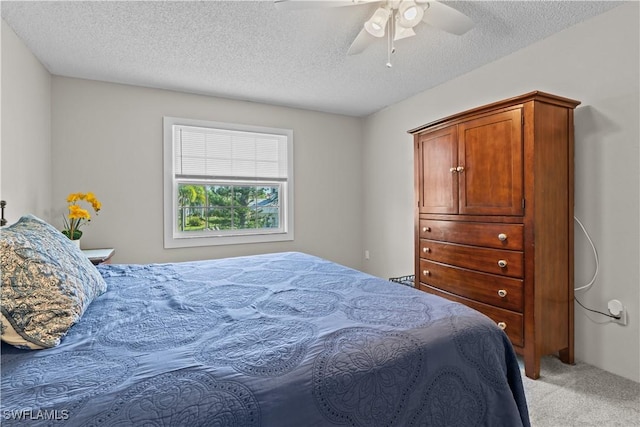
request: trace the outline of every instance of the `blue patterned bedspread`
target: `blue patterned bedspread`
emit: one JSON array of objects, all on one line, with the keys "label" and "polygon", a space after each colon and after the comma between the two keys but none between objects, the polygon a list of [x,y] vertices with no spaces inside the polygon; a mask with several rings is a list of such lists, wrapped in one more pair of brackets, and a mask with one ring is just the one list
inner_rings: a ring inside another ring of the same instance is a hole
[{"label": "blue patterned bedspread", "polygon": [[2,423],[37,425],[60,424],[78,426],[313,426],[338,425],[369,426],[528,426],[529,421],[519,366],[507,337],[491,320],[464,306],[308,255],[293,252],[173,264],[98,266],[108,285],[108,291],[94,302],[57,348],[35,351],[21,350],[2,344]]}]

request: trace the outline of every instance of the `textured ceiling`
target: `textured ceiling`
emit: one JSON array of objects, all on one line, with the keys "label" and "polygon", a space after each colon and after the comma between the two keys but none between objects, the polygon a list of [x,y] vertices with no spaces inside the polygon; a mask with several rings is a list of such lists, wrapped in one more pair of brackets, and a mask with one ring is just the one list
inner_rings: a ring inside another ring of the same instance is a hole
[{"label": "textured ceiling", "polygon": [[392,56],[393,68],[387,68],[387,42],[382,38],[359,55],[347,56],[349,46],[377,5],[371,4],[331,8],[296,10],[278,10],[272,1],[178,1],[124,2],[108,1],[64,2],[2,1],[0,5],[3,18],[52,74],[58,75],[168,89],[357,116],[364,116],[479,67],[620,4],[608,1],[462,1],[442,2],[471,17],[476,26],[460,37],[423,24],[416,28],[417,36],[396,42],[396,53]]}]

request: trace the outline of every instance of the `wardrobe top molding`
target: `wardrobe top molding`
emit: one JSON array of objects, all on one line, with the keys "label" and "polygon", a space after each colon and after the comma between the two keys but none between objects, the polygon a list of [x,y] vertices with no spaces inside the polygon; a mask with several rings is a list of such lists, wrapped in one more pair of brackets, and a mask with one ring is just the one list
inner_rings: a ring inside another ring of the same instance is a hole
[{"label": "wardrobe top molding", "polygon": [[512,107],[517,104],[521,104],[532,101],[536,101],[565,107],[573,109],[579,105],[580,101],[575,100],[539,91],[533,91],[528,93],[464,111],[429,123],[407,131],[410,134],[416,134],[426,129],[435,127],[444,123],[451,124],[457,120],[467,120],[471,116],[480,115],[489,112],[494,112],[498,109]]}]

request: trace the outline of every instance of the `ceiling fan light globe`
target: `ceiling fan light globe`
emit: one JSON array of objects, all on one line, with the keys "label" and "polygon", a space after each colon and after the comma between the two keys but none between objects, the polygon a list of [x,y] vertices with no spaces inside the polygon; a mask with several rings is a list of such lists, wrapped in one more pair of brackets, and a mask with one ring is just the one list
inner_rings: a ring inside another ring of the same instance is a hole
[{"label": "ceiling fan light globe", "polygon": [[415,6],[408,8],[403,12],[403,18],[404,18],[409,21],[414,20],[417,15],[417,7]]},{"label": "ceiling fan light globe", "polygon": [[383,37],[385,33],[385,29],[388,20],[390,16],[390,11],[385,8],[378,8],[374,13],[369,20],[365,22],[364,27],[368,33],[375,37]]},{"label": "ceiling fan light globe", "polygon": [[415,2],[410,0],[402,1],[398,7],[399,17],[398,23],[402,26],[406,28],[412,28],[421,22],[424,16],[424,9],[416,4]]},{"label": "ceiling fan light globe", "polygon": [[371,35],[378,38],[383,37],[385,32],[383,27],[382,27],[378,24],[372,23],[368,23],[367,21],[364,26],[367,32]]},{"label": "ceiling fan light globe", "polygon": [[396,26],[394,36],[394,41],[397,41],[406,38],[411,37],[416,35],[415,31],[411,28],[407,28],[400,26]]}]

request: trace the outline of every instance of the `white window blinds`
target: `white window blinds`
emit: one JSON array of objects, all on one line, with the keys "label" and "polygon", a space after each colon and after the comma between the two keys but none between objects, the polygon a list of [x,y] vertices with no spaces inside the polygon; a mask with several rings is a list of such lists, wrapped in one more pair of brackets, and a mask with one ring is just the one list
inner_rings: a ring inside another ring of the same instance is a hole
[{"label": "white window blinds", "polygon": [[174,171],[176,178],[242,179],[263,180],[287,180],[287,135],[282,135],[188,126],[174,125]]}]

